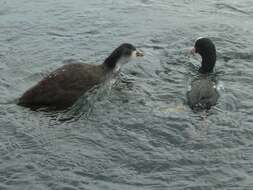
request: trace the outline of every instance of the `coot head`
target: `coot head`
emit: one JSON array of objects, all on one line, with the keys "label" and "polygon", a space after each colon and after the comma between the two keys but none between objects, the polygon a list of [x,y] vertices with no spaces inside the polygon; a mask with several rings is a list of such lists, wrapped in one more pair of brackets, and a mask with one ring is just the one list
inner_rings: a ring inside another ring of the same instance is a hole
[{"label": "coot head", "polygon": [[201,66],[199,70],[199,72],[204,74],[213,72],[214,67],[216,62],[216,49],[214,44],[210,39],[206,38],[198,38],[196,41],[194,46],[192,50],[191,51],[192,54],[198,53],[202,58]]},{"label": "coot head", "polygon": [[130,61],[132,58],[137,57],[141,57],[143,56],[143,52],[139,50],[137,50],[137,48],[131,44],[127,43],[123,43],[125,44],[122,44],[112,52],[110,56],[105,59],[104,64],[108,67],[112,69],[118,68],[119,69],[121,65],[122,65]]}]

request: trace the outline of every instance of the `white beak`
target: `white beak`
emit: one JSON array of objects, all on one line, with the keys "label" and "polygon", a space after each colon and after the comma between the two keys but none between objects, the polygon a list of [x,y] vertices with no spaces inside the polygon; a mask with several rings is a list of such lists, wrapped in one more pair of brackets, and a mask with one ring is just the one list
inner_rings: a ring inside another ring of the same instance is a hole
[{"label": "white beak", "polygon": [[193,56],[194,55],[196,54],[196,49],[197,48],[193,47],[190,52]]},{"label": "white beak", "polygon": [[136,57],[143,57],[144,55],[144,54],[141,50],[138,50],[134,51],[133,55]]}]

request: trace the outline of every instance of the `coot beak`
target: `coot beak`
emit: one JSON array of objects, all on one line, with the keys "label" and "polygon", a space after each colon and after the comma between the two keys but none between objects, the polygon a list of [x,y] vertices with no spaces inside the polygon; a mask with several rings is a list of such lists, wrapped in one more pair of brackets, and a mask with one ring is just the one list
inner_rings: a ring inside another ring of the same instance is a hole
[{"label": "coot beak", "polygon": [[193,47],[190,52],[193,56],[194,55],[196,54],[196,49],[197,48]]},{"label": "coot beak", "polygon": [[143,57],[144,55],[144,53],[140,50],[136,50],[136,57]]}]

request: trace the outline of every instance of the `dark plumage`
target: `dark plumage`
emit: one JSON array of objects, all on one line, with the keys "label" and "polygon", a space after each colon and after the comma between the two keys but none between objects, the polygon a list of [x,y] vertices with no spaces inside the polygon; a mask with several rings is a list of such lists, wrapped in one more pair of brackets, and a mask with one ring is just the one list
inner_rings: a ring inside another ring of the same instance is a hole
[{"label": "dark plumage", "polygon": [[216,87],[216,82],[211,78],[209,74],[213,72],[216,61],[216,51],[215,46],[211,40],[207,38],[199,38],[195,43],[195,45],[191,52],[194,53],[199,53],[202,58],[201,66],[199,70],[200,75],[197,79],[193,80],[191,84],[191,88],[187,93],[188,104],[192,109],[197,110],[210,109],[212,105],[216,105],[217,101],[219,97],[219,94]]},{"label": "dark plumage", "polygon": [[199,70],[199,72],[203,74],[207,74],[213,72],[214,67],[216,62],[216,50],[215,46],[211,40],[207,38],[199,38],[195,43],[195,47],[194,45],[195,51],[195,53],[198,53],[202,58],[201,66]]},{"label": "dark plumage", "polygon": [[109,57],[105,59],[104,63],[99,65],[76,63],[68,64],[61,67],[54,71],[31,88],[24,93],[18,100],[18,105],[29,107],[35,109],[43,107],[47,107],[51,109],[58,109],[56,110],[64,109],[74,104],[77,99],[87,91],[91,89],[95,86],[105,81],[112,73],[116,73],[120,70],[120,66],[124,64],[129,61],[131,57],[138,56],[143,56],[142,52],[136,50],[134,46],[130,44],[123,44],[115,49]]}]

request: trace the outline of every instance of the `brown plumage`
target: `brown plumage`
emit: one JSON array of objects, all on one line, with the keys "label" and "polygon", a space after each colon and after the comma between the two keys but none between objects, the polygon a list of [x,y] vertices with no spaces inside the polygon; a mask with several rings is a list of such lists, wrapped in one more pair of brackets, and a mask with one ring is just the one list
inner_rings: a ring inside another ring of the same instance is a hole
[{"label": "brown plumage", "polygon": [[97,85],[105,80],[108,69],[103,65],[77,64],[68,64],[70,65],[65,65],[56,70],[46,77],[33,87],[24,93],[19,100],[18,104],[23,106],[27,106],[35,109],[41,107],[50,107],[53,109],[64,109],[70,106],[85,92],[89,90],[94,86]]},{"label": "brown plumage", "polygon": [[64,109],[74,104],[78,98],[86,92],[91,89],[95,86],[105,81],[109,76],[113,71],[114,73],[116,67],[122,64],[122,61],[127,62],[133,54],[134,51],[136,56],[142,56],[142,53],[137,51],[135,47],[130,44],[122,44],[105,60],[103,64],[97,65],[86,64],[76,63],[68,64],[61,67],[54,71],[31,88],[24,93],[18,100],[18,105],[29,107],[35,109],[43,107],[47,107],[51,109],[55,109],[59,110]]}]

